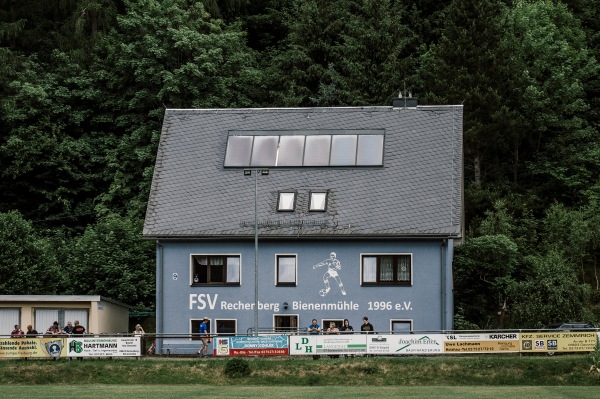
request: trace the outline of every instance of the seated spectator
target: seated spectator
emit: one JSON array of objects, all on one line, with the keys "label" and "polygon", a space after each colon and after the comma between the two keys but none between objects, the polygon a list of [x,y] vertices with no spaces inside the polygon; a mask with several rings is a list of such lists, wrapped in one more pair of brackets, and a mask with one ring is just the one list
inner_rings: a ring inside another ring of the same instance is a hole
[{"label": "seated spectator", "polygon": [[135,326],[135,330],[133,332],[134,335],[144,335],[145,333],[145,332],[140,324],[138,324]]},{"label": "seated spectator", "polygon": [[28,325],[27,328],[26,337],[34,337],[38,335],[39,334],[37,330],[33,329],[32,325]]},{"label": "seated spectator", "polygon": [[72,334],[78,335],[82,335],[86,333],[86,331],[85,327],[80,324],[78,320],[75,320],[73,329]]},{"label": "seated spectator", "polygon": [[56,321],[47,329],[46,334],[55,335],[62,334],[66,333],[61,329],[58,322]]},{"label": "seated spectator", "polygon": [[64,332],[68,334],[72,334],[73,330],[73,326],[71,322],[72,321],[68,321],[66,326],[63,328]]},{"label": "seated spectator", "polygon": [[11,337],[22,337],[24,334],[25,333],[21,330],[19,325],[15,325],[14,328],[14,329],[11,333]]}]

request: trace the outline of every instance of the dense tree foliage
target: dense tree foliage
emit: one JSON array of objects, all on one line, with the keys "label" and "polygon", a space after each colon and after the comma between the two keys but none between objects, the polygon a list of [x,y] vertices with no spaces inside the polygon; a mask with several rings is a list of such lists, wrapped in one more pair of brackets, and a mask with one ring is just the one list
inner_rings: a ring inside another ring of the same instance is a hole
[{"label": "dense tree foliage", "polygon": [[0,0],[0,294],[101,294],[136,306],[136,310],[151,310],[154,305],[154,255],[152,243],[141,240],[141,230],[164,108],[219,107],[387,105],[400,91],[418,96],[420,104],[464,104],[465,160],[466,242],[456,250],[455,273],[457,327],[537,327],[551,322],[572,319],[600,323],[600,145],[599,0],[447,0],[443,1],[349,0],[99,0],[31,1]]}]

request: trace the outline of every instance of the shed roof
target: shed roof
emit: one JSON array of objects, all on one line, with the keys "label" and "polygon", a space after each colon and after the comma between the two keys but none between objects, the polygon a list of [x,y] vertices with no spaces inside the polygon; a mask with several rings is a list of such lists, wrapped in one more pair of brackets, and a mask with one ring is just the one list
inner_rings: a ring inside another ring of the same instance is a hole
[{"label": "shed roof", "polygon": [[[341,237],[388,238],[414,236],[461,236],[463,204],[462,197],[463,162],[462,155],[462,106],[420,106],[412,108],[374,107],[323,108],[231,109],[168,109],[165,114],[143,232],[146,238],[229,238],[253,237],[254,233],[256,183],[257,217],[261,235],[275,238],[298,237]],[[224,164],[229,132],[314,131],[341,130],[385,131],[383,165],[370,167],[322,167],[270,168],[268,176],[245,176],[241,168],[226,168]],[[298,192],[295,212],[277,212],[278,192],[286,190]],[[328,191],[327,212],[308,212],[308,204],[310,191]]]}]

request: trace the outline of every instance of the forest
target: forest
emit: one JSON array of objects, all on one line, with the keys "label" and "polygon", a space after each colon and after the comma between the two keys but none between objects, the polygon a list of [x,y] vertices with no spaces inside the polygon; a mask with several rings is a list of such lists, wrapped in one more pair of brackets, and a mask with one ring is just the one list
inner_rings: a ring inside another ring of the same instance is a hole
[{"label": "forest", "polygon": [[464,105],[464,169],[466,241],[456,250],[454,265],[455,329],[538,328],[553,322],[578,321],[600,324],[600,70],[600,0],[27,0],[0,0],[0,294],[99,294],[131,305],[140,312],[155,310],[155,246],[141,235],[163,115],[166,108],[387,106],[400,92],[418,97],[419,105]]}]

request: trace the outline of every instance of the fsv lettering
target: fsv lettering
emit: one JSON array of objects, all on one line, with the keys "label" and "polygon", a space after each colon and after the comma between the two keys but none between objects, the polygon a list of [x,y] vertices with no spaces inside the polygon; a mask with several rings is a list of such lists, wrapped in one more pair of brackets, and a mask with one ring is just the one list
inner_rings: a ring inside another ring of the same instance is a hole
[{"label": "fsv lettering", "polygon": [[202,310],[207,309],[214,310],[218,299],[218,294],[210,295],[212,294],[190,294],[189,309],[195,309]]}]

